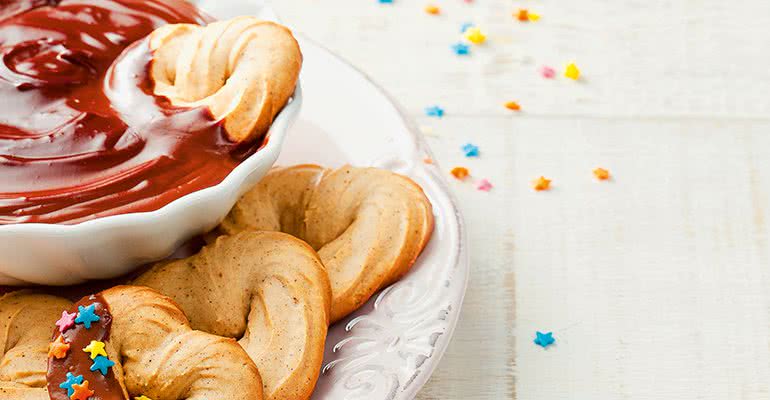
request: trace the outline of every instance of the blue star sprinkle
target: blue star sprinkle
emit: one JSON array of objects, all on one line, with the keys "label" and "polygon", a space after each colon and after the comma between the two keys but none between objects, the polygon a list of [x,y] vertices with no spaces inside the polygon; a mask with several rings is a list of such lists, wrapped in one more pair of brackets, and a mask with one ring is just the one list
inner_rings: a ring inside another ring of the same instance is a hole
[{"label": "blue star sprinkle", "polygon": [[461,147],[466,157],[475,157],[479,156],[479,147],[473,144],[469,143],[468,143]]},{"label": "blue star sprinkle", "polygon": [[107,375],[109,367],[110,368],[116,364],[110,360],[106,357],[102,356],[98,356],[93,360],[93,364],[90,368],[91,372],[99,370],[102,375]]},{"label": "blue star sprinkle", "polygon": [[425,114],[428,116],[440,118],[443,117],[444,113],[444,109],[436,105],[436,106],[427,107],[425,110]]},{"label": "blue star sprinkle", "polygon": [[544,348],[545,348],[554,343],[555,339],[553,338],[553,334],[552,332],[544,333],[537,331],[536,333],[536,337],[534,341],[534,343]]},{"label": "blue star sprinkle", "polygon": [[464,43],[460,42],[457,43],[452,45],[451,47],[454,52],[458,55],[468,55],[470,52],[470,46]]},{"label": "blue star sprinkle", "polygon": [[98,322],[101,318],[95,314],[95,304],[91,304],[89,307],[78,306],[78,314],[75,320],[75,322],[79,324],[83,324],[86,329],[90,329],[93,322]]},{"label": "blue star sprinkle", "polygon": [[76,376],[68,372],[66,375],[66,381],[60,384],[59,387],[67,390],[67,396],[71,396],[74,392],[72,385],[76,384],[80,385],[84,383],[84,378],[82,375]]},{"label": "blue star sprinkle", "polygon": [[470,22],[466,22],[461,25],[460,33],[465,33],[467,29],[468,29],[474,26],[474,24]]},{"label": "blue star sprinkle", "polygon": [[393,2],[393,0],[379,0],[377,1],[381,4],[392,4]]}]

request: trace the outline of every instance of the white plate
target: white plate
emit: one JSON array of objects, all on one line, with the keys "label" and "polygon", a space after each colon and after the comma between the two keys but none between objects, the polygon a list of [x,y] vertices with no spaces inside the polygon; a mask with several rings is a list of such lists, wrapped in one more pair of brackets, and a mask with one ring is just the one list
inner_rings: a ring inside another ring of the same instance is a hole
[{"label": "white plate", "polygon": [[[424,141],[412,124],[386,94],[359,71],[310,40],[299,38],[305,59],[301,77],[304,96],[303,108],[294,126],[289,132],[277,165],[316,163],[327,166],[349,164],[386,168],[409,176],[422,186],[434,206],[435,230],[431,240],[413,268],[403,279],[380,293],[346,320],[332,326],[327,341],[323,371],[312,399],[354,400],[412,399],[425,383],[437,365],[448,344],[459,315],[469,271],[467,245],[461,217],[438,168],[422,161],[431,155]],[[204,10],[219,18],[250,14],[272,19],[275,15],[259,1],[231,0],[196,0]]]},{"label": "white plate", "polygon": [[412,124],[384,92],[361,73],[326,50],[306,39],[300,39],[305,61],[301,78],[305,97],[299,118],[289,133],[277,164],[316,163],[333,166],[349,163],[360,166],[373,166],[390,169],[409,176],[421,185],[433,204],[436,222],[433,237],[411,272],[399,282],[377,295],[366,305],[347,320],[332,326],[327,342],[324,369],[313,399],[412,399],[428,379],[445,350],[457,321],[466,286],[469,268],[466,240],[461,217],[437,166],[424,164],[425,157],[430,157],[427,146]]},{"label": "white plate", "polygon": [[[301,77],[304,101],[299,118],[289,132],[277,165],[313,163],[329,166],[346,164],[386,168],[409,176],[421,185],[433,204],[436,222],[433,237],[411,272],[400,281],[377,295],[349,318],[331,327],[326,347],[324,368],[312,399],[354,400],[412,399],[429,378],[446,349],[458,319],[469,272],[467,245],[462,218],[438,168],[422,161],[431,154],[425,142],[412,123],[382,89],[375,85],[362,73],[330,52],[306,38],[299,38],[305,61]],[[274,20],[276,15],[261,1],[200,0],[200,5],[219,19],[242,14],[257,15]]]}]

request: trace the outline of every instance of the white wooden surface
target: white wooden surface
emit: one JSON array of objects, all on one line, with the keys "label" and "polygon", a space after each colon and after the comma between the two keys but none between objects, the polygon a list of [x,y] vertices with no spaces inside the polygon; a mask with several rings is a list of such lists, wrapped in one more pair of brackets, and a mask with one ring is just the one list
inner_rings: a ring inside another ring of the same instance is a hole
[{"label": "white wooden surface", "polygon": [[[444,12],[438,18],[423,13],[423,1],[395,0],[394,5],[381,5],[375,0],[283,0],[275,6],[290,25],[351,61],[388,90],[423,125],[432,127],[431,145],[442,168],[465,164],[476,177],[488,177],[496,186],[490,194],[476,191],[472,185],[452,182],[468,223],[473,271],[461,321],[450,349],[419,399],[770,399],[770,257],[768,231],[770,202],[770,2],[764,0],[599,0],[559,1],[435,0]],[[465,20],[479,24],[489,35],[488,43],[465,58],[455,56],[448,47],[459,39],[458,29]],[[585,72],[583,81],[545,80],[536,71],[544,63],[561,69],[571,59]],[[557,344],[545,351],[532,343],[535,330],[553,330]],[[522,24],[510,16],[521,5],[543,15],[539,23]],[[537,193],[530,189],[529,180],[541,174],[554,179],[551,192]],[[480,159],[465,159],[458,148],[468,140],[481,146]],[[445,106],[447,116],[440,120],[423,117],[422,108],[434,104]],[[612,182],[596,182],[590,172],[597,165],[612,170]],[[500,105],[511,98],[521,102],[523,113],[511,113]]]}]

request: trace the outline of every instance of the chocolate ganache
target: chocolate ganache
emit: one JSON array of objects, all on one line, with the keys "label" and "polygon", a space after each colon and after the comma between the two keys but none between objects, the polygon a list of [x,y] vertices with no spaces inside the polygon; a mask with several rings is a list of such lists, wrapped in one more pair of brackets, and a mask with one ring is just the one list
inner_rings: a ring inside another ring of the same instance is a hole
[{"label": "chocolate ganache", "polygon": [[94,391],[93,395],[89,396],[89,400],[123,400],[128,398],[118,380],[112,367],[106,369],[106,374],[90,369],[95,362],[84,349],[93,341],[104,343],[109,341],[112,319],[108,305],[100,293],[83,298],[72,306],[68,313],[79,316],[79,310],[92,307],[93,315],[99,318],[89,323],[88,327],[80,323],[75,323],[65,329],[55,329],[51,340],[56,340],[60,335],[63,342],[70,346],[63,358],[48,357],[47,390],[51,400],[70,400],[69,391],[61,385],[68,380],[68,374],[73,377],[78,377],[81,384],[87,382],[89,389]]},{"label": "chocolate ganache", "polygon": [[152,94],[152,84],[148,73],[152,60],[146,36],[158,27],[170,23],[204,24],[212,20],[184,0],[21,0],[5,2],[0,7],[0,198],[0,224],[27,223],[76,223],[102,216],[155,210],[186,194],[218,184],[246,157],[260,147],[262,141],[238,145],[228,140],[221,122],[215,121],[208,109],[183,109],[172,106],[168,100]]}]

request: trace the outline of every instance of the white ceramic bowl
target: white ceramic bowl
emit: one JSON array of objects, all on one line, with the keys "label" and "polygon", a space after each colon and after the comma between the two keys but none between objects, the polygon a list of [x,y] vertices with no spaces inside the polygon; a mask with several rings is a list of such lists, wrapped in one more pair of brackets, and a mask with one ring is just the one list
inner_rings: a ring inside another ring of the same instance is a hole
[{"label": "white ceramic bowl", "polygon": [[32,223],[0,226],[0,285],[44,284],[49,285],[67,285],[94,279],[113,278],[127,273],[139,265],[167,257],[184,242],[194,236],[213,229],[226,215],[239,198],[268,172],[278,157],[287,131],[297,115],[302,103],[301,89],[299,83],[292,98],[275,119],[267,134],[269,139],[265,146],[240,164],[219,184],[184,196],[155,211],[103,217],[72,225]]}]

